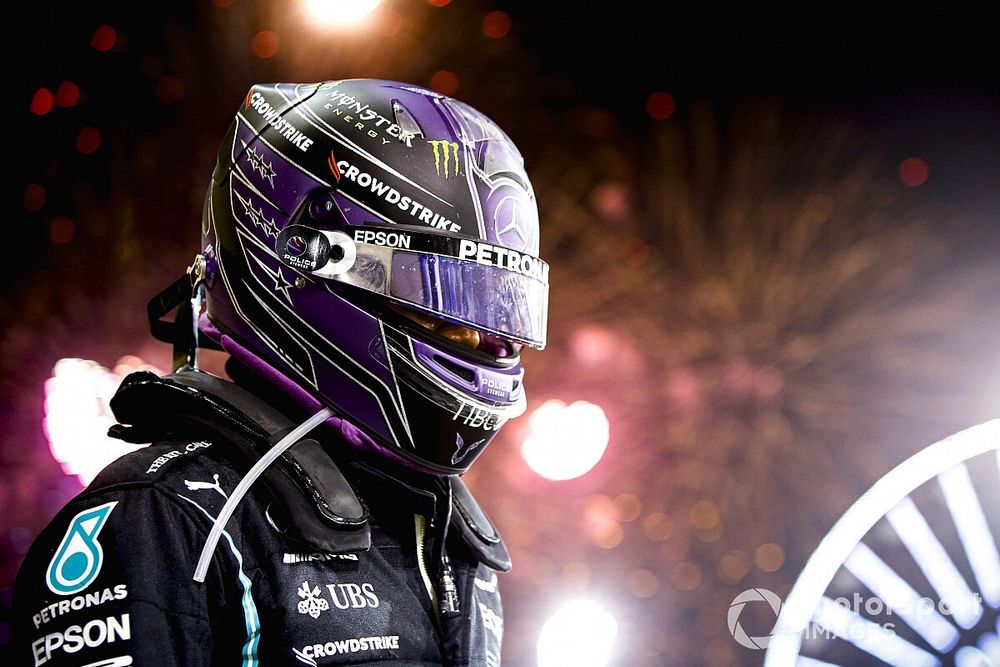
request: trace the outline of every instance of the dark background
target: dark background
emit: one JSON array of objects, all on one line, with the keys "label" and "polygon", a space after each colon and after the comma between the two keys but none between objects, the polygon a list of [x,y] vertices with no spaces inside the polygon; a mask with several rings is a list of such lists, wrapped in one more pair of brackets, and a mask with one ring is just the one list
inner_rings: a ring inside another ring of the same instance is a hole
[{"label": "dark background", "polygon": [[[1000,24],[986,13],[950,5],[869,10],[777,4],[736,11],[714,2],[680,5],[512,2],[385,0],[366,25],[350,30],[311,25],[299,2],[19,5],[8,24],[9,71],[6,167],[14,190],[2,276],[0,504],[0,644],[8,639],[10,585],[31,538],[82,485],[52,460],[42,428],[45,380],[61,357],[83,357],[112,369],[126,353],[165,368],[169,353],[145,333],[144,302],[182,271],[197,250],[200,204],[221,137],[251,83],[362,77],[392,78],[442,88],[492,116],[520,145],[540,204],[543,255],[553,267],[550,348],[527,357],[530,410],[551,397],[602,404],[612,425],[609,451],[591,474],[566,482],[546,482],[529,471],[517,452],[527,424],[512,424],[468,477],[512,547],[516,570],[505,579],[505,664],[531,665],[540,624],[564,598],[582,594],[605,601],[620,621],[615,665],[756,664],[761,656],[735,645],[726,628],[726,608],[738,592],[755,585],[785,593],[825,530],[864,489],[904,458],[947,434],[996,415],[1000,392],[1000,103],[996,73]],[[40,87],[55,92],[65,80],[79,87],[79,98],[39,115],[31,107]],[[646,101],[657,91],[670,94],[676,109],[662,120],[651,116]],[[927,180],[908,186],[900,166],[912,157],[927,164]],[[277,51],[266,59],[255,53],[254,36],[267,29],[278,35]],[[91,41],[102,23],[116,31],[111,50],[97,51]]]}]

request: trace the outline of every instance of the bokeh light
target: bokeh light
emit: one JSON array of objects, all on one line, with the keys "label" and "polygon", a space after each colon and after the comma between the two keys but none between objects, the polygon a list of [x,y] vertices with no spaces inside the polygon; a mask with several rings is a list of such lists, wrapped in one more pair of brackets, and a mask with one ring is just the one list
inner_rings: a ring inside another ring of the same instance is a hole
[{"label": "bokeh light", "polygon": [[75,145],[77,150],[83,154],[90,154],[95,152],[101,147],[101,136],[99,131],[93,127],[88,126],[80,129],[77,135]]},{"label": "bokeh light", "polygon": [[103,23],[96,29],[91,38],[91,44],[92,48],[99,52],[103,52],[110,51],[115,45],[118,39],[116,30],[112,27]]},{"label": "bokeh light", "polygon": [[36,115],[44,115],[49,113],[53,108],[55,100],[53,93],[48,89],[43,87],[35,91],[30,103],[30,112]]},{"label": "bokeh light", "polygon": [[280,45],[280,40],[278,36],[274,31],[268,30],[264,30],[255,34],[251,41],[251,47],[254,54],[261,59],[267,59],[272,57],[278,52]]},{"label": "bokeh light", "polygon": [[781,568],[785,560],[785,554],[784,550],[780,545],[772,543],[765,543],[757,547],[754,557],[757,567],[764,572],[773,572]]},{"label": "bokeh light", "polygon": [[580,119],[583,131],[591,137],[595,139],[606,139],[612,136],[616,131],[618,124],[615,115],[611,112],[605,109],[593,109],[586,112],[582,113]]},{"label": "bokeh light", "polygon": [[670,571],[670,581],[677,590],[688,592],[698,588],[702,580],[702,574],[701,569],[696,563],[688,561],[683,561],[676,564]]},{"label": "bokeh light", "polygon": [[483,30],[487,37],[494,39],[501,39],[509,33],[512,24],[510,16],[505,12],[497,10],[490,12],[484,17],[483,24]]},{"label": "bokeh light", "polygon": [[597,365],[605,364],[618,355],[620,351],[617,339],[612,332],[604,328],[584,325],[579,327],[574,333],[570,344],[570,348],[575,358],[582,363]]},{"label": "bokeh light", "polygon": [[689,512],[689,517],[692,525],[699,530],[708,530],[718,525],[720,518],[720,512],[718,507],[713,501],[707,500],[700,500],[693,504]]},{"label": "bokeh light", "polygon": [[618,517],[623,522],[630,522],[635,520],[640,516],[642,509],[642,503],[638,496],[632,493],[623,493],[614,498],[614,502],[618,510]]},{"label": "bokeh light", "polygon": [[604,667],[610,660],[618,630],[618,623],[612,614],[595,602],[588,600],[575,600],[565,604],[542,625],[537,645],[538,667]]},{"label": "bokeh light", "polygon": [[312,19],[324,25],[353,25],[359,23],[371,14],[380,5],[380,0],[303,0],[308,16]]},{"label": "bokeh light", "polygon": [[906,185],[910,187],[916,187],[924,184],[928,180],[929,170],[927,163],[922,159],[918,157],[911,157],[902,161],[899,168],[899,179]]},{"label": "bokeh light", "polygon": [[649,116],[655,120],[664,120],[670,117],[674,112],[676,108],[676,103],[672,95],[662,91],[658,91],[649,95],[646,102],[646,110]]},{"label": "bokeh light", "polygon": [[173,104],[182,100],[187,92],[183,80],[174,75],[166,75],[160,79],[157,83],[155,94],[158,100],[164,104]]},{"label": "bokeh light", "polygon": [[118,457],[145,445],[132,445],[106,436],[108,428],[116,422],[110,410],[110,400],[123,378],[93,361],[67,358],[59,360],[54,367],[52,376],[45,384],[45,408],[44,429],[52,456],[59,462],[67,475],[76,475],[85,486],[104,468]]},{"label": "bokeh light", "polygon": [[624,530],[620,522],[620,512],[614,501],[604,494],[593,494],[585,499],[581,518],[583,533],[589,537],[593,544],[602,549],[613,549],[619,546],[624,538]]},{"label": "bokeh light", "polygon": [[558,400],[549,400],[537,408],[529,418],[530,435],[522,443],[522,456],[530,468],[543,477],[553,480],[566,480],[578,477],[590,471],[603,456],[609,441],[609,425],[606,415],[600,406],[584,401],[577,401],[568,405]]},{"label": "bokeh light", "polygon": [[58,245],[62,245],[70,242],[74,236],[76,227],[72,219],[66,216],[57,216],[51,220],[49,235],[52,242]]},{"label": "bokeh light", "polygon": [[669,539],[673,533],[674,529],[673,522],[667,514],[662,512],[655,512],[643,518],[642,526],[643,531],[649,540],[659,542]]},{"label": "bokeh light", "polygon": [[590,197],[593,207],[602,217],[615,224],[621,224],[625,222],[631,213],[631,202],[627,190],[622,184],[607,182],[595,187]]},{"label": "bokeh light", "polygon": [[25,210],[30,211],[36,211],[40,209],[44,206],[47,199],[47,194],[45,189],[41,184],[35,183],[29,183],[25,188],[23,203]]},{"label": "bokeh light", "polygon": [[78,85],[71,81],[63,81],[58,85],[55,95],[55,101],[58,106],[63,107],[72,107],[79,103],[81,93]]},{"label": "bokeh light", "polygon": [[660,583],[658,575],[654,571],[647,569],[640,569],[630,573],[627,584],[630,592],[635,596],[639,598],[647,598],[651,597],[657,593],[660,587]]},{"label": "bokeh light", "polygon": [[433,90],[444,95],[454,96],[458,90],[459,86],[459,81],[458,77],[454,72],[447,70],[439,70],[434,73],[431,78],[428,86]]},{"label": "bokeh light", "polygon": [[741,550],[732,550],[724,555],[717,567],[718,574],[726,583],[736,583],[743,579],[750,571],[751,564],[749,556]]}]

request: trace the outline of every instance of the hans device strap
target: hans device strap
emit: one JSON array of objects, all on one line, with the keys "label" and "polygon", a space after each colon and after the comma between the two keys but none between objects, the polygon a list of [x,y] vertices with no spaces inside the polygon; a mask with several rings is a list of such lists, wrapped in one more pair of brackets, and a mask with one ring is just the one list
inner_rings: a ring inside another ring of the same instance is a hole
[{"label": "hans device strap", "polygon": [[[108,435],[133,443],[145,443],[168,437],[202,437],[207,432],[218,435],[222,441],[230,443],[238,464],[248,469],[272,446],[292,430],[295,424],[276,409],[242,387],[202,371],[185,370],[161,377],[144,370],[127,376],[111,402],[112,411],[121,423],[111,427]],[[289,536],[322,553],[349,553],[368,550],[371,544],[367,510],[335,463],[316,440],[305,438],[284,454],[261,476],[291,526]],[[454,507],[452,522],[467,545],[485,565],[499,571],[509,571],[511,566],[509,554],[495,527],[459,477],[449,476]]]},{"label": "hans device strap", "polygon": [[[142,370],[126,377],[110,404],[120,423],[112,427],[108,435],[130,442],[141,443],[169,437],[203,436],[207,432],[215,434],[230,445],[238,464],[248,469],[272,446],[293,429],[295,424],[266,403],[237,385],[200,371],[182,371],[162,377]],[[263,480],[286,514],[295,534],[290,535],[325,553],[347,553],[367,550],[371,543],[367,511],[341,472],[316,441],[308,438],[298,443],[263,473]]]}]

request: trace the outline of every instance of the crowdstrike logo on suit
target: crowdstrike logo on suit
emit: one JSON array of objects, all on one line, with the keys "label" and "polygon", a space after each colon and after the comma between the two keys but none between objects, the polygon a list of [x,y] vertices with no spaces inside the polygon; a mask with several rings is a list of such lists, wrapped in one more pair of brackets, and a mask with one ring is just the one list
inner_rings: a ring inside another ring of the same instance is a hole
[{"label": "crowdstrike logo on suit", "polygon": [[300,648],[292,648],[293,653],[299,661],[305,664],[317,667],[316,658],[330,657],[340,655],[381,650],[399,650],[399,635],[391,636],[378,636],[360,637],[307,645]]}]

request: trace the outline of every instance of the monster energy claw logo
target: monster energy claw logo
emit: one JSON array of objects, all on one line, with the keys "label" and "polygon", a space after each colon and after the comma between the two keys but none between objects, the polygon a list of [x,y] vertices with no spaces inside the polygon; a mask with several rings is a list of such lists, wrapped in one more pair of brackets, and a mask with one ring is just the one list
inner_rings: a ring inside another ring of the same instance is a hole
[{"label": "monster energy claw logo", "polygon": [[[433,152],[435,163],[435,168],[438,175],[448,179],[452,174],[456,175],[460,174],[459,160],[459,147],[458,143],[438,140],[428,140],[427,143],[431,145]],[[454,167],[451,171],[450,166],[453,158]]]},{"label": "monster energy claw logo", "polygon": [[72,520],[47,569],[46,582],[49,589],[58,595],[71,595],[83,590],[94,580],[100,571],[103,560],[103,551],[97,537],[111,512],[118,503],[114,501],[78,513]]}]

